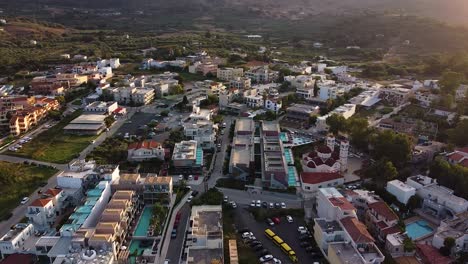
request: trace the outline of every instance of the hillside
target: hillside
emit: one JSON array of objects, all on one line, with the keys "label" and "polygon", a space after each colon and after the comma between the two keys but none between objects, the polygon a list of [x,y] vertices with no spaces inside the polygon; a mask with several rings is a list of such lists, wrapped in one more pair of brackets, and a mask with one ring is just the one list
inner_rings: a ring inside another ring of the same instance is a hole
[{"label": "hillside", "polygon": [[143,11],[147,13],[166,15],[172,13],[200,17],[218,12],[231,11],[235,14],[254,15],[262,17],[296,19],[317,15],[339,15],[356,14],[362,12],[382,12],[414,15],[432,18],[445,22],[456,24],[464,24],[468,22],[468,7],[465,0],[452,0],[448,1],[434,0],[327,0],[236,0],[136,0],[129,1],[125,0],[43,0],[39,1],[21,0],[1,0],[0,7],[10,12],[20,13],[24,12],[35,13],[44,10],[55,16],[60,16],[67,13],[67,8],[75,8],[92,11],[99,9],[116,9],[121,11],[124,16],[126,12]]}]

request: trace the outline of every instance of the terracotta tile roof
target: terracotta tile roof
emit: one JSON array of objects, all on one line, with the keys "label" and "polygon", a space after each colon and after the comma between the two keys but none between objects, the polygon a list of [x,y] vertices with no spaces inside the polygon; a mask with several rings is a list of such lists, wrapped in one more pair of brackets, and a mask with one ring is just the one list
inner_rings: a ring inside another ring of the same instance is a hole
[{"label": "terracotta tile roof", "polygon": [[152,148],[156,148],[162,145],[158,142],[153,140],[143,140],[145,141],[137,142],[133,143],[128,146],[128,149],[140,149],[144,148],[147,149]]},{"label": "terracotta tile roof", "polygon": [[381,221],[377,223],[377,226],[381,229],[389,228],[388,227],[388,225],[383,221]]},{"label": "terracotta tile roof", "polygon": [[448,158],[455,161],[460,162],[460,160],[462,160],[465,156],[460,153],[456,152],[453,153],[448,156]]},{"label": "terracotta tile roof", "polygon": [[463,152],[463,153],[467,153],[468,155],[468,145],[467,147],[461,148],[456,149],[456,151]]},{"label": "terracotta tile roof", "polygon": [[379,215],[383,216],[387,221],[391,221],[398,220],[398,217],[386,203],[382,201],[378,201],[368,205],[369,209],[373,210],[374,211]]},{"label": "terracotta tile roof", "polygon": [[315,184],[329,181],[342,178],[344,177],[341,174],[337,173],[317,172],[304,172],[300,175],[303,183],[311,184]]},{"label": "terracotta tile roof", "polygon": [[5,259],[0,262],[2,264],[19,264],[17,263],[26,264],[30,264],[34,263],[34,255],[30,254],[14,254],[7,256]]},{"label": "terracotta tile roof", "polygon": [[332,152],[331,148],[325,145],[320,145],[322,146],[317,147],[317,151],[321,153],[328,154],[332,153]]},{"label": "terracotta tile roof", "polygon": [[61,193],[62,191],[62,189],[58,188],[52,188],[54,189],[49,189],[44,193],[47,194],[48,194],[54,197]]},{"label": "terracotta tile roof", "polygon": [[334,206],[338,207],[343,210],[355,210],[355,207],[344,197],[332,197],[328,199]]},{"label": "terracotta tile roof", "polygon": [[402,232],[402,230],[396,226],[393,226],[382,230],[382,232],[384,236],[385,237],[390,234],[393,234]]},{"label": "terracotta tile roof", "polygon": [[441,255],[441,254],[438,249],[430,245],[422,244],[416,244],[416,245],[418,252],[421,256],[425,262],[423,263],[434,264],[447,264],[452,263],[452,259],[448,257]]},{"label": "terracotta tile roof", "polygon": [[53,200],[49,198],[45,198],[47,199],[37,199],[30,204],[30,206],[40,207],[44,207],[51,201]]},{"label": "terracotta tile roof", "polygon": [[358,220],[357,218],[351,217],[346,217],[340,220],[340,221],[345,230],[347,231],[355,243],[372,243],[375,241],[374,239],[368,231],[365,225]]},{"label": "terracotta tile roof", "polygon": [[332,158],[327,159],[325,162],[325,164],[331,167],[336,163],[336,160],[335,159],[331,157]]}]

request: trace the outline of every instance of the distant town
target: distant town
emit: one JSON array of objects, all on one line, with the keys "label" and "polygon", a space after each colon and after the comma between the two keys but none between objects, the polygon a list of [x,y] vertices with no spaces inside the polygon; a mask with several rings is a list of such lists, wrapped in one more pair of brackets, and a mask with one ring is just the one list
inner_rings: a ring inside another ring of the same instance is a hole
[{"label": "distant town", "polygon": [[[320,56],[293,63],[278,59],[269,61],[249,60],[236,50],[228,59],[202,49],[167,60],[150,54],[159,48],[151,47],[140,52],[146,57],[135,68],[117,57],[99,58],[85,54],[62,54],[48,69],[26,73],[32,79],[20,87],[5,76],[0,87],[0,125],[1,131],[0,180],[3,185],[0,214],[0,263],[106,264],[117,263],[185,263],[189,264],[288,263],[374,264],[383,263],[453,263],[468,252],[468,197],[466,192],[468,172],[468,120],[462,108],[467,105],[468,86],[449,73],[437,79],[400,78],[381,80],[361,77],[362,69]],[[246,60],[244,64],[232,65],[232,55]],[[247,35],[247,39],[259,39],[261,35]],[[265,53],[267,48],[262,46],[258,53]],[[322,48],[323,44],[318,42],[313,47]]]}]

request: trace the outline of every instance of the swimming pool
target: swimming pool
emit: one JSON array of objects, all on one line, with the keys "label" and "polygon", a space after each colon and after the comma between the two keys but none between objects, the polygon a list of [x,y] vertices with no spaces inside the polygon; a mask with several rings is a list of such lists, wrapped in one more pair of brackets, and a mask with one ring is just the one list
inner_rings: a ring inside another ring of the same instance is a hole
[{"label": "swimming pool", "polygon": [[413,222],[406,225],[406,230],[407,234],[411,239],[415,240],[419,238],[421,238],[433,232],[434,230],[426,221],[422,220],[418,220],[418,221]]},{"label": "swimming pool", "polygon": [[301,145],[308,144],[314,142],[311,139],[303,137],[299,137],[295,136],[293,138],[293,145],[298,146],[296,145]]},{"label": "swimming pool", "polygon": [[142,213],[138,223],[135,230],[134,235],[135,236],[147,236],[148,226],[149,228],[151,217],[152,219],[152,208],[147,206],[148,207],[145,207]]},{"label": "swimming pool", "polygon": [[285,157],[286,161],[288,165],[293,165],[294,163],[293,155],[291,149],[287,148],[285,148],[283,153]]},{"label": "swimming pool", "polygon": [[136,262],[136,257],[134,256],[139,256],[143,254],[144,250],[151,248],[151,245],[144,246],[142,241],[134,240],[132,240],[129,247],[129,251],[131,255],[129,258],[131,264],[135,264]]},{"label": "swimming pool", "polygon": [[288,133],[282,132],[280,134],[280,138],[282,142],[289,142],[289,140],[287,134]]}]

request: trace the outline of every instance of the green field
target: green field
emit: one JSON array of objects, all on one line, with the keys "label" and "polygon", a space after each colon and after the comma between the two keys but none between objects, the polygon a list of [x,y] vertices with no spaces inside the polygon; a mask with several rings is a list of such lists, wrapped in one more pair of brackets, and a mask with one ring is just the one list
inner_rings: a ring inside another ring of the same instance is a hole
[{"label": "green field", "polygon": [[5,219],[9,218],[11,210],[19,204],[22,197],[28,196],[44,182],[45,182],[59,170],[49,167],[43,167],[21,164],[17,164],[0,161],[0,181],[1,185],[0,190],[0,219]]},{"label": "green field", "polygon": [[30,142],[26,144],[19,150],[17,152],[7,151],[5,154],[47,162],[64,164],[67,163],[78,156],[83,149],[85,149],[96,136],[95,135],[87,136],[70,135],[63,132],[63,128],[72,120],[81,114],[81,111],[76,111],[71,115],[66,117],[59,123],[53,127],[41,133]]}]

